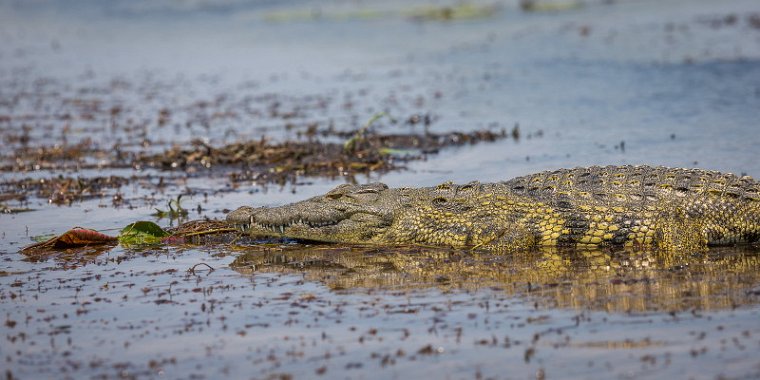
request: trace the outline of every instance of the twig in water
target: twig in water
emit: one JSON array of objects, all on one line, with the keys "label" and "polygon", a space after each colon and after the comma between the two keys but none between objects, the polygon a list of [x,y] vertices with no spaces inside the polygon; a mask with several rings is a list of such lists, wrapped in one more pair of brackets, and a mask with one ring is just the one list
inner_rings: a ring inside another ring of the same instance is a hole
[{"label": "twig in water", "polygon": [[189,269],[186,271],[188,272],[194,275],[195,275],[195,268],[200,265],[204,265],[210,269],[210,272],[214,271],[215,269],[209,265],[205,263],[199,263],[194,265]]}]

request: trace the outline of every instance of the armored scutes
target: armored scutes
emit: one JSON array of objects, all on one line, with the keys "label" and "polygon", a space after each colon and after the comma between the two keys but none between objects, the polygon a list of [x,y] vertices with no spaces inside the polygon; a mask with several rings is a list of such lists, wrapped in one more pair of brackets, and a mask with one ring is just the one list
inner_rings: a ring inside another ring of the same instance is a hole
[{"label": "armored scutes", "polygon": [[557,170],[516,178],[505,182],[484,184],[477,182],[460,185],[449,183],[427,188],[389,188],[381,183],[362,185],[341,185],[324,195],[280,207],[264,208],[241,207],[227,215],[227,221],[253,236],[270,236],[329,242],[387,244],[415,244],[511,251],[539,246],[566,246],[584,248],[607,246],[653,246],[665,249],[700,249],[710,245],[725,245],[756,242],[760,237],[760,184],[751,178],[705,170],[639,166],[608,166]]}]

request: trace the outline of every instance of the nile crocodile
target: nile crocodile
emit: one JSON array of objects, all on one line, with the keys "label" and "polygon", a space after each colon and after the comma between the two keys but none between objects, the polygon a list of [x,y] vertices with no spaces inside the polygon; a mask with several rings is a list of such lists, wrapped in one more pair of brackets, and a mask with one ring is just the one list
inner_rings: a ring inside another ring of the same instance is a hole
[{"label": "nile crocodile", "polygon": [[226,220],[252,236],[272,236],[326,242],[379,244],[414,244],[507,251],[538,246],[566,246],[584,248],[611,246],[656,247],[664,249],[702,249],[710,245],[726,245],[757,242],[760,237],[760,183],[749,177],[704,170],[641,166],[608,166],[555,170],[516,178],[505,182],[493,183],[473,182],[461,185],[449,183],[423,188],[390,188],[381,182],[359,185],[343,184],[323,195],[287,205],[268,208],[242,207],[228,214]]}]

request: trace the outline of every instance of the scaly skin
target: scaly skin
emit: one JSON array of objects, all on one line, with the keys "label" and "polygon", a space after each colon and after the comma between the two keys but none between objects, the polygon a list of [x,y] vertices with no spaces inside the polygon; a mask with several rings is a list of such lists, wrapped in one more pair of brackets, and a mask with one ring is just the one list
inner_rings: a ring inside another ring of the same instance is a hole
[{"label": "scaly skin", "polygon": [[709,245],[726,245],[757,242],[760,237],[760,184],[751,178],[705,170],[639,166],[610,166],[556,170],[513,179],[505,182],[485,184],[474,182],[462,185],[447,183],[428,188],[390,188],[380,183],[364,185],[341,185],[324,195],[280,207],[264,208],[241,207],[228,215],[226,220],[254,236],[271,236],[329,242],[378,244],[415,244],[511,251],[539,246],[565,246],[581,248],[593,248],[605,246],[652,246],[664,249],[701,249]]}]

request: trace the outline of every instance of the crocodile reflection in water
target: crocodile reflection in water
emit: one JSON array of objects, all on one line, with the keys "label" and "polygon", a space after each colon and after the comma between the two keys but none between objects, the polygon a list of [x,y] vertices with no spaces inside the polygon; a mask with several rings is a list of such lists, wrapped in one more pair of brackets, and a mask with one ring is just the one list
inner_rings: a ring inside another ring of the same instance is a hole
[{"label": "crocodile reflection in water", "polygon": [[545,306],[603,310],[623,312],[646,311],[719,310],[760,302],[760,252],[750,249],[725,248],[702,254],[683,256],[661,251],[625,251],[612,253],[598,250],[571,250],[543,249],[537,251],[500,255],[414,247],[399,247],[391,248],[318,246],[277,251],[248,252],[238,256],[231,265],[238,272],[302,273],[307,280],[318,281],[335,290],[370,288],[374,289],[407,290],[436,288],[459,289],[497,288],[513,295],[536,296],[536,301]]}]

